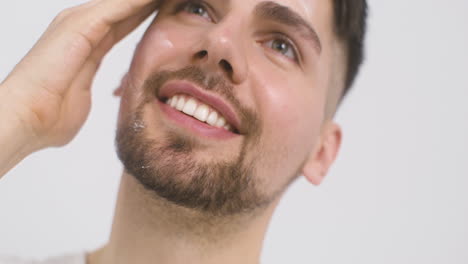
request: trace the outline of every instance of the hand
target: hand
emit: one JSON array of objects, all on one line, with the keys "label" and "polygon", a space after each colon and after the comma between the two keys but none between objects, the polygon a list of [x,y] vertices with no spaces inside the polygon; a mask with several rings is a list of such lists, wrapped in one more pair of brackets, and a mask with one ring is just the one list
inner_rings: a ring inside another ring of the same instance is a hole
[{"label": "hand", "polygon": [[[159,1],[149,0],[94,0],[85,4],[62,11],[54,20],[38,42],[15,68],[1,85],[0,90],[0,103],[4,105],[0,109],[8,109],[9,115],[13,114],[20,123],[23,130],[27,131],[30,142],[24,143],[29,145],[30,152],[51,146],[61,146],[72,140],[84,123],[89,113],[91,105],[91,93],[90,88],[97,70],[105,54],[120,40],[136,27],[156,9]],[[5,116],[4,112],[0,113],[0,117]],[[9,125],[2,121],[2,126]]]}]

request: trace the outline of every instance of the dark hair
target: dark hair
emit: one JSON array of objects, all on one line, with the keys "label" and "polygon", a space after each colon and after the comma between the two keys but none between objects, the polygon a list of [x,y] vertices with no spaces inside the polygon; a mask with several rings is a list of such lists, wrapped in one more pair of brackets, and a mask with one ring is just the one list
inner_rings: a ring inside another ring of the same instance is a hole
[{"label": "dark hair", "polygon": [[343,93],[343,97],[347,94],[351,87],[359,70],[359,68],[363,61],[364,57],[364,42],[366,31],[366,23],[368,8],[366,0],[334,0],[335,29],[335,33],[339,39],[343,42],[347,58],[346,67],[345,84]]}]

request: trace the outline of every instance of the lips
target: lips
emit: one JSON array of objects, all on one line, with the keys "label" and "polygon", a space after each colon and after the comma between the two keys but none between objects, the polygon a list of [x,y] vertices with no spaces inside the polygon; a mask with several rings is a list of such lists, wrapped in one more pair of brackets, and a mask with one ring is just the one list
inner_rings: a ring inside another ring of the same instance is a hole
[{"label": "lips", "polygon": [[221,129],[228,133],[239,134],[239,127],[240,121],[230,105],[215,95],[210,94],[203,91],[191,83],[186,81],[171,81],[162,87],[157,96],[160,102],[164,103],[171,108],[202,123],[214,129]]},{"label": "lips", "polygon": [[170,105],[171,107],[188,115],[194,118],[211,126],[218,128],[223,128],[229,131],[234,132],[231,125],[227,123],[225,117],[216,110],[192,97],[187,95],[175,95],[167,100],[166,104]]}]

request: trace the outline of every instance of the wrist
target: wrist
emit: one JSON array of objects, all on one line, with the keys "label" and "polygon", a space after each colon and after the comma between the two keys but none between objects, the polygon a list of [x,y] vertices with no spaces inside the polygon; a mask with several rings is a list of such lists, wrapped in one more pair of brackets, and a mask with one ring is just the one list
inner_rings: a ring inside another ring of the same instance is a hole
[{"label": "wrist", "polygon": [[0,129],[0,144],[1,148],[0,155],[0,178],[27,156],[34,151],[29,144],[28,145],[30,138],[20,119],[16,115],[9,102],[8,94],[5,91],[5,87],[0,86],[0,118],[1,122]]},{"label": "wrist", "polygon": [[21,103],[15,100],[6,83],[2,83],[0,86],[0,118],[1,122],[0,131],[0,144],[2,148],[0,156],[0,164],[4,163],[6,154],[11,154],[12,159],[22,159],[33,152],[36,151],[37,139],[27,122],[27,112],[20,108]]}]

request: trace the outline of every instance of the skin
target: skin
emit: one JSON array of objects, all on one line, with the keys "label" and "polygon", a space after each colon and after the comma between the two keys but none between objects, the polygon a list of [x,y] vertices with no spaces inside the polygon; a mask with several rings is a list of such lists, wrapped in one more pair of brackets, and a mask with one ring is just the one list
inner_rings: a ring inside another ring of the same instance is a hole
[{"label": "skin", "polygon": [[[165,1],[157,18],[148,29],[137,49],[129,72],[116,94],[122,96],[119,123],[123,122],[136,108],[142,100],[144,82],[156,71],[180,69],[189,65],[197,65],[210,72],[222,74],[233,86],[235,96],[242,104],[255,112],[261,122],[261,135],[258,144],[246,153],[246,160],[255,161],[255,181],[261,182],[262,193],[275,197],[267,207],[251,214],[223,219],[213,222],[199,221],[200,212],[172,205],[160,199],[155,199],[150,191],[146,190],[130,175],[123,173],[111,236],[106,246],[88,256],[88,263],[187,263],[187,258],[192,263],[258,263],[263,239],[273,212],[288,184],[299,175],[304,175],[312,184],[319,185],[337,155],[341,140],[341,129],[332,120],[341,88],[343,52],[333,33],[331,1],[307,0],[280,0],[274,1],[297,12],[314,27],[321,41],[321,53],[312,47],[293,30],[254,16],[253,10],[261,0],[236,0],[235,4],[209,0],[218,15],[212,19],[185,12],[173,14],[175,1]],[[76,135],[89,113],[91,83],[102,58],[111,47],[158,7],[158,3],[147,0],[96,0],[64,12],[57,18],[36,45],[0,86],[0,116],[8,125],[0,127],[0,142],[6,149],[0,155],[0,175],[4,174],[22,159],[33,152],[47,147],[64,145]],[[193,136],[191,131],[176,127],[166,119],[154,105],[149,104],[144,107],[143,116],[150,137],[163,140],[165,133],[170,129],[186,134],[205,146],[193,155],[198,162],[235,160],[246,136],[242,135],[223,140]],[[294,40],[300,51],[300,63],[271,48],[272,31],[282,31]],[[227,72],[219,63],[223,59],[232,66],[232,72]],[[205,49],[209,55],[200,59],[193,56]],[[69,51],[70,42],[73,48]]]},{"label": "skin", "polygon": [[8,121],[0,130],[0,141],[5,149],[0,155],[0,176],[2,176],[26,156],[38,150],[53,146],[63,146],[72,140],[84,123],[89,113],[91,104],[91,84],[98,68],[104,56],[110,49],[114,45],[137,26],[156,9],[157,2],[149,0],[94,0],[82,5],[62,11],[54,20],[47,30],[36,44],[0,85],[0,95],[1,117]]},{"label": "skin", "polygon": [[[339,128],[326,116],[327,98],[331,83],[336,40],[332,33],[331,8],[329,4],[318,1],[308,1],[310,13],[301,13],[304,1],[283,1],[280,3],[295,10],[314,25],[323,43],[323,52],[319,55],[310,50],[310,43],[299,42],[304,51],[304,64],[299,66],[262,45],[272,38],[268,36],[254,36],[264,28],[263,21],[255,21],[252,16],[253,9],[260,1],[249,1],[249,4],[231,6],[225,10],[219,7],[223,23],[210,23],[199,17],[175,17],[167,14],[173,8],[170,4],[163,8],[157,20],[149,28],[137,51],[129,74],[133,87],[142,87],[146,79],[154,71],[179,69],[191,64],[200,65],[214,71],[223,72],[217,64],[220,59],[227,59],[235,70],[231,80],[235,87],[235,95],[244,105],[259,114],[265,133],[262,137],[261,148],[263,152],[249,152],[249,160],[257,158],[263,153],[282,153],[259,163],[258,171],[261,179],[270,178],[265,183],[269,185],[273,184],[277,186],[264,186],[271,192],[283,185],[289,176],[304,163],[309,168],[319,164],[309,164],[309,160],[323,158],[310,155],[320,148],[320,140],[326,141],[328,135],[339,141],[340,133]],[[207,150],[196,155],[200,161],[221,157],[225,160],[234,158],[242,142],[242,138],[220,142],[204,142],[212,147]],[[121,117],[136,107],[140,93],[123,89],[123,94],[125,99],[121,109]],[[211,46],[213,56],[201,61],[191,60],[195,53]],[[329,164],[325,164],[318,175],[315,171],[308,175],[310,180],[318,184]],[[159,120],[158,114],[148,110],[145,120]],[[287,149],[282,149],[274,142],[283,142],[287,140],[283,145]],[[278,127],[289,127],[283,133],[278,133]],[[165,124],[158,124],[153,128],[155,137],[159,136],[156,126]],[[335,153],[323,153],[327,159]],[[166,47],[166,42],[173,43],[173,46]],[[208,36],[208,40],[199,36]]]}]

